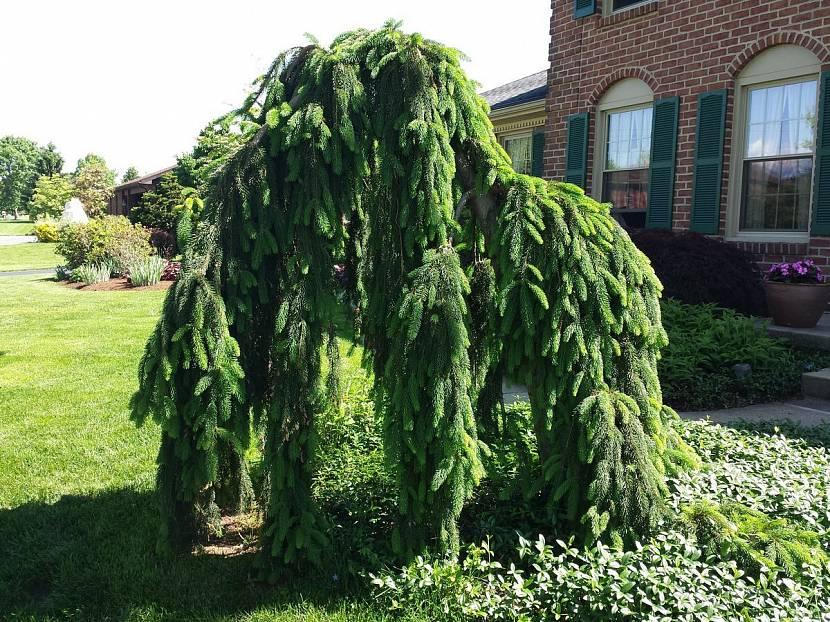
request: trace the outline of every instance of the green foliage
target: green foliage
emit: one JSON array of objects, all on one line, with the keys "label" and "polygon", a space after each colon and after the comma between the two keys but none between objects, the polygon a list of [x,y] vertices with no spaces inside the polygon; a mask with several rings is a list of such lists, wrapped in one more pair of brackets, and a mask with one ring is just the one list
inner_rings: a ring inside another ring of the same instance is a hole
[{"label": "green foliage", "polygon": [[122,184],[131,181],[140,177],[138,170],[133,166],[129,166],[125,171],[122,177],[121,182]]},{"label": "green foliage", "polygon": [[258,126],[240,114],[229,114],[212,121],[199,134],[196,145],[191,152],[178,158],[175,173],[178,180],[183,186],[195,188],[201,193],[208,190],[210,180],[238,149],[242,147]]},{"label": "green foliage", "polygon": [[[241,457],[248,443],[249,425],[246,411],[243,372],[238,362],[238,344],[228,332],[223,301],[209,281],[195,269],[180,276],[165,301],[162,315],[139,366],[139,383],[154,390],[136,393],[131,403],[132,418],[139,423],[151,416],[163,430],[157,480],[163,521],[158,548],[188,548],[196,533],[208,530],[213,533],[221,531],[216,498],[223,485],[220,475],[227,468],[231,499],[228,507],[238,512],[251,501],[241,496],[249,487],[245,464]],[[224,455],[225,459],[220,465],[219,455]]]},{"label": "green foliage", "polygon": [[[486,396],[482,429],[488,438],[504,432],[505,422],[493,424],[494,396],[503,373],[532,387],[532,409],[544,491],[552,523],[563,520],[589,540],[609,534],[628,541],[651,530],[665,514],[663,474],[695,460],[669,424],[675,415],[663,407],[656,367],[666,336],[660,324],[659,284],[647,261],[602,206],[575,187],[516,174],[493,133],[485,104],[461,68],[460,52],[388,24],[376,31],[356,30],[337,37],[328,50],[314,44],[278,56],[241,109],[225,120],[240,127],[236,137],[222,128],[206,157],[211,174],[204,189],[205,209],[190,238],[183,274],[195,271],[210,284],[225,313],[212,319],[213,331],[226,331],[239,343],[239,353],[227,356],[245,371],[246,398],[239,406],[264,428],[265,514],[263,548],[269,576],[320,557],[325,525],[312,499],[316,416],[331,409],[324,386],[320,350],[337,317],[333,265],[343,260],[353,274],[352,301],[358,310],[367,363],[374,369],[376,407],[383,418],[385,450],[397,476],[399,518],[393,548],[407,557],[427,549],[453,554],[459,549],[458,517],[483,473],[476,415],[480,396]],[[179,482],[178,497],[191,504],[173,511],[192,517],[215,472],[202,469],[203,453],[175,456],[164,449],[179,442],[165,430],[159,480]],[[193,399],[181,392],[167,405],[151,398],[190,376],[182,364],[172,363],[164,376],[143,373],[136,401],[158,416]],[[147,360],[156,361],[163,344],[189,322],[188,316],[167,314],[163,333],[148,344]],[[177,286],[167,297],[170,308],[186,308],[191,300]],[[459,255],[472,256],[473,293]],[[202,418],[194,418],[185,429],[202,431]],[[204,472],[201,479],[182,480],[179,473]]]},{"label": "green foliage", "polygon": [[150,232],[139,225],[133,225],[124,216],[106,216],[101,218],[93,219],[87,223],[66,225],[60,229],[57,252],[64,257],[68,266],[73,269],[85,263],[94,263],[111,262],[117,272],[123,273],[132,262],[151,256],[152,248],[149,243]]},{"label": "green foliage", "polygon": [[111,275],[111,266],[107,263],[102,263],[98,264],[84,264],[75,269],[72,273],[73,279],[88,285],[108,281]]},{"label": "green foliage", "polygon": [[438,551],[458,552],[457,519],[483,474],[477,433],[470,396],[471,384],[465,296],[469,293],[469,285],[453,248],[448,245],[425,253],[423,265],[411,273],[396,316],[392,318],[388,331],[397,337],[391,348],[378,403],[384,418],[385,446],[390,463],[397,471],[398,503],[402,518],[393,535],[393,547],[408,558],[432,546]]},{"label": "green foliage", "polygon": [[697,502],[683,508],[683,517],[701,545],[725,557],[734,557],[742,567],[758,574],[763,569],[775,570],[780,569],[793,576],[800,574],[804,566],[819,567],[827,564],[828,556],[821,548],[818,533],[792,525],[786,518],[773,519],[758,511],[733,502],[719,506],[706,500]]},{"label": "green foliage", "polygon": [[31,201],[28,206],[29,215],[33,218],[60,218],[65,205],[72,197],[75,190],[71,179],[68,175],[56,174],[51,176],[42,176],[37,179]]},{"label": "green foliage", "polygon": [[80,199],[88,216],[94,218],[105,214],[115,181],[115,172],[108,167],[104,158],[95,154],[89,154],[83,158],[79,160],[73,176],[76,196]]},{"label": "green foliage", "polygon": [[59,237],[58,226],[51,222],[38,222],[33,228],[33,233],[36,237],[38,242],[54,243],[58,241]]},{"label": "green foliage", "polygon": [[130,211],[129,217],[132,222],[150,228],[156,228],[171,232],[175,230],[176,222],[181,209],[183,188],[172,171],[161,176],[157,186],[142,195],[138,205]]},{"label": "green foliage", "polygon": [[11,136],[5,136],[0,139],[0,210],[12,212],[17,217],[18,213],[25,210],[31,198],[36,180],[38,176],[38,166],[40,159],[40,153],[37,144],[27,138]]},{"label": "green foliage", "polygon": [[130,281],[133,286],[140,287],[154,285],[160,282],[164,269],[167,264],[166,260],[157,256],[152,256],[132,262],[127,267],[127,271]]},{"label": "green foliage", "polygon": [[[767,335],[763,324],[730,310],[720,309],[710,305],[686,305],[673,300],[662,301],[663,323],[669,337],[669,345],[664,349],[658,368],[666,402],[679,409],[688,410],[701,410],[709,408],[725,408],[788,399],[800,392],[801,372],[830,366],[830,354],[798,350],[777,339]],[[737,379],[734,369],[735,364],[751,364],[751,376]]]},{"label": "green foliage", "polygon": [[830,564],[807,567],[803,582],[797,583],[761,567],[757,577],[745,575],[734,562],[712,559],[682,532],[668,532],[628,551],[598,544],[582,550],[559,539],[553,547],[541,536],[533,543],[521,538],[509,564],[495,558],[486,543],[470,547],[463,562],[418,560],[397,572],[388,571],[372,577],[378,596],[390,609],[404,611],[417,610],[426,612],[433,620],[510,620],[517,621],[557,619],[600,620],[680,620],[689,622],[769,619],[773,611],[777,619],[800,620],[819,620],[830,606]]},{"label": "green foliage", "polygon": [[53,143],[49,142],[45,148],[41,148],[37,167],[39,176],[43,176],[50,177],[61,174],[64,166],[64,160]]}]

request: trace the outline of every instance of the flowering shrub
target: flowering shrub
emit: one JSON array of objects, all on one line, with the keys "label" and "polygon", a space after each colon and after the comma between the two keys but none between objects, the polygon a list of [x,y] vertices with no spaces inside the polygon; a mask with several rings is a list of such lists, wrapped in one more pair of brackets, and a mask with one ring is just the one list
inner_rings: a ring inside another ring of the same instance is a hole
[{"label": "flowering shrub", "polygon": [[85,224],[74,224],[65,226],[60,229],[57,250],[65,259],[68,266],[73,269],[85,264],[100,264],[104,262],[112,262],[116,273],[123,273],[130,264],[147,257],[153,253],[149,241],[151,232],[138,225],[133,225],[124,216],[105,216],[91,220]]},{"label": "flowering shrub", "polygon": [[772,265],[766,275],[767,280],[774,282],[791,283],[824,283],[825,279],[820,268],[816,266],[813,260],[808,258],[797,262],[785,262]]},{"label": "flowering shrub", "polygon": [[54,223],[48,222],[39,222],[33,227],[33,232],[36,237],[38,242],[47,242],[52,243],[58,241],[58,228]]},{"label": "flowering shrub", "polygon": [[163,270],[161,278],[162,281],[173,281],[177,280],[180,274],[181,270],[181,263],[177,261],[167,261],[167,263]]}]

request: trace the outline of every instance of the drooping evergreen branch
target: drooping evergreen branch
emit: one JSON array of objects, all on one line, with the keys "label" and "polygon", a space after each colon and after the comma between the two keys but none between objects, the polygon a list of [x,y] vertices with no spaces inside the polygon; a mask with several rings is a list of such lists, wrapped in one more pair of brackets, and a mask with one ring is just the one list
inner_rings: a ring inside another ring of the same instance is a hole
[{"label": "drooping evergreen branch", "polygon": [[471,382],[465,296],[469,293],[469,286],[453,247],[446,245],[435,251],[426,251],[423,265],[412,272],[389,331],[396,338],[386,365],[379,401],[384,419],[385,446],[390,464],[397,473],[399,508],[403,517],[394,533],[393,547],[400,553],[411,557],[427,548],[440,552],[458,552],[459,542],[456,522],[464,504],[483,474],[470,394]]}]

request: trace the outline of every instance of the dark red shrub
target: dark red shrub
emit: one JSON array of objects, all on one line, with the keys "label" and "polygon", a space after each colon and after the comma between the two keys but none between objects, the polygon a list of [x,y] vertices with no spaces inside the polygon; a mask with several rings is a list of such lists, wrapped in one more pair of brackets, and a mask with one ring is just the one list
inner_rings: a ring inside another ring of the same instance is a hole
[{"label": "dark red shrub", "polygon": [[166,266],[163,270],[161,280],[164,281],[175,281],[179,276],[181,272],[181,263],[177,261],[168,261]]},{"label": "dark red shrub", "polygon": [[166,259],[170,259],[176,255],[176,237],[169,232],[163,229],[152,229],[151,232],[150,243],[161,257]]},{"label": "dark red shrub", "polygon": [[712,303],[750,315],[766,315],[766,305],[762,282],[762,276],[750,253],[724,242],[690,232],[679,233],[657,230],[643,230],[630,233],[633,241],[644,254],[649,257],[656,273],[664,287],[664,298],[673,298],[688,304]]}]

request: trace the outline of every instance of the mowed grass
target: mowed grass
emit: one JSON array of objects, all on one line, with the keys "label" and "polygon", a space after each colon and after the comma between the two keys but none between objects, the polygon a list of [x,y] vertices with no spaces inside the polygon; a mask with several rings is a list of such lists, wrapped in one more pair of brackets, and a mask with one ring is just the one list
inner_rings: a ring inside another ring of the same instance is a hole
[{"label": "mowed grass", "polygon": [[160,310],[164,292],[83,292],[37,277],[8,277],[0,280],[0,619],[56,619],[302,621],[336,622],[350,620],[372,622],[388,619],[361,598],[350,595],[329,576],[287,578],[284,585],[268,586],[253,581],[253,553],[231,557],[196,555],[167,559],[153,553],[158,527],[153,491],[159,430],[153,424],[137,430],[128,419],[128,399],[136,387],[136,365]]},{"label": "mowed grass", "polygon": [[63,258],[55,253],[56,243],[26,243],[0,246],[0,272],[33,269],[53,268],[63,262]]},{"label": "mowed grass", "polygon": [[32,234],[34,223],[27,220],[26,221],[22,220],[6,221],[0,220],[0,236],[5,235],[28,235]]}]

